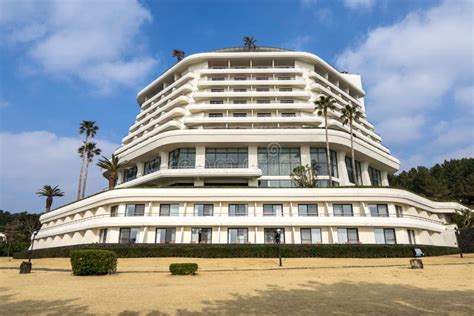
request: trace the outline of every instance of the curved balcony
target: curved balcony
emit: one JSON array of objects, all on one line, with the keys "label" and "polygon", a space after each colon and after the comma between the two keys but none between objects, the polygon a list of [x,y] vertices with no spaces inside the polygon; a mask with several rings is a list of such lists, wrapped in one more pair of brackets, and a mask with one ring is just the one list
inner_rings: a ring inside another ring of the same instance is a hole
[{"label": "curved balcony", "polygon": [[149,104],[153,102],[157,99],[161,97],[163,95],[182,84],[194,78],[194,73],[190,72],[188,72],[180,78],[168,86],[151,98],[144,102],[141,106],[142,109],[145,110]]},{"label": "curved balcony", "polygon": [[264,92],[258,91],[236,92],[232,91],[216,92],[196,92],[193,96],[196,101],[209,99],[214,98],[249,98],[253,97],[264,98],[280,98],[282,97],[297,98],[305,100],[309,100],[311,96],[311,92],[303,90],[299,91],[274,91]]},{"label": "curved balcony", "polygon": [[306,86],[306,82],[305,79],[299,78],[298,79],[286,80],[271,80],[273,79],[265,80],[222,80],[218,81],[212,80],[200,79],[198,82],[198,87],[202,88],[214,86],[285,86],[300,87],[302,88]]},{"label": "curved balcony", "polygon": [[261,74],[302,74],[302,69],[298,67],[267,67],[263,68],[205,68],[201,70],[202,74]]},{"label": "curved balcony", "polygon": [[150,132],[140,136],[135,136],[135,138],[131,140],[128,141],[128,143],[124,143],[122,147],[121,147],[116,151],[116,155],[135,146],[147,140],[151,137],[163,132],[178,129],[184,128],[184,126],[181,122],[174,120],[173,120],[155,128],[154,130]]},{"label": "curved balcony", "polygon": [[193,125],[210,124],[263,124],[261,125],[272,123],[305,123],[321,125],[323,123],[323,119],[319,117],[313,116],[282,117],[281,116],[267,117],[212,117],[205,117],[203,116],[199,117],[186,117],[183,124],[191,126]]},{"label": "curved balcony", "polygon": [[315,109],[315,105],[311,103],[301,102],[294,103],[268,103],[264,104],[258,103],[236,104],[229,103],[221,104],[212,104],[206,103],[190,104],[187,109],[192,113],[196,113],[206,111],[212,111],[235,110],[295,110],[307,112],[312,113]]}]

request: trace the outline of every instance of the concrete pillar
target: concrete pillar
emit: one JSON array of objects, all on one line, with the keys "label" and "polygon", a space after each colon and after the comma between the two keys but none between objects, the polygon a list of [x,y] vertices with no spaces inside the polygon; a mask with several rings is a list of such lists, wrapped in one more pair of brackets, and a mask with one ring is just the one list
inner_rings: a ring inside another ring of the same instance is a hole
[{"label": "concrete pillar", "polygon": [[368,186],[372,185],[371,184],[370,178],[368,170],[369,165],[368,162],[361,162],[361,172],[363,185]]},{"label": "concrete pillar", "polygon": [[167,169],[168,169],[168,164],[169,156],[168,152],[160,151],[159,153],[161,160],[160,170]]},{"label": "concrete pillar", "polygon": [[137,162],[137,178],[142,176],[143,175],[144,167],[144,163],[142,162]]},{"label": "concrete pillar", "polygon": [[198,186],[199,187],[204,186],[204,180],[200,178],[195,178],[194,181],[194,186]]},{"label": "concrete pillar", "polygon": [[248,147],[248,167],[251,168],[258,168],[258,147],[253,145]]},{"label": "concrete pillar", "polygon": [[388,172],[386,171],[381,171],[382,185],[383,186],[389,186],[388,176]]},{"label": "concrete pillar", "polygon": [[204,169],[205,167],[205,146],[203,145],[199,145],[197,146],[196,147],[196,155],[195,168],[198,169]]},{"label": "concrete pillar", "polygon": [[305,145],[300,147],[301,165],[306,166],[304,165],[308,165],[311,166],[310,147],[311,146]]},{"label": "concrete pillar", "polygon": [[351,185],[347,171],[347,167],[345,162],[345,158],[346,154],[344,151],[338,151],[337,154],[337,165],[338,169],[339,181],[340,186],[346,186]]}]

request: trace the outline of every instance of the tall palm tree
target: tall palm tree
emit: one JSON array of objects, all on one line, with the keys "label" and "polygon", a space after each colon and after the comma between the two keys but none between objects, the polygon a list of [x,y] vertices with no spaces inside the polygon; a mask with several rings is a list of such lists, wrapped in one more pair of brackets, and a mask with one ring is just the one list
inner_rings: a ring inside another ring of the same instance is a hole
[{"label": "tall palm tree", "polygon": [[254,49],[256,48],[256,44],[255,44],[257,40],[252,37],[251,37],[245,36],[247,37],[243,37],[244,47],[245,47],[249,50]]},{"label": "tall palm tree", "polygon": [[89,164],[93,161],[94,157],[100,155],[101,153],[101,149],[97,148],[96,147],[96,143],[92,142],[89,142],[79,148],[78,152],[82,159],[82,155],[86,154],[86,162],[85,171],[82,188],[81,197],[82,198],[84,198],[85,194],[86,184],[87,181]]},{"label": "tall palm tree", "polygon": [[124,169],[124,164],[120,162],[118,157],[113,154],[112,155],[110,160],[106,157],[102,156],[103,159],[99,160],[97,164],[97,166],[98,166],[106,171],[104,175],[108,180],[109,182],[109,190],[113,189],[115,186],[117,182],[118,176],[120,171]]},{"label": "tall palm tree", "polygon": [[58,186],[44,185],[44,187],[35,193],[39,196],[45,196],[46,198],[46,205],[45,210],[46,212],[50,211],[53,202],[53,198],[56,197],[60,197],[64,196],[64,192],[61,191]]},{"label": "tall palm tree", "polygon": [[[95,123],[94,121],[82,121],[80,125],[79,130],[80,134],[84,134],[85,132],[85,137],[84,144],[87,144],[90,138],[93,138],[96,134],[99,128]],[[79,180],[77,194],[77,199],[79,199],[81,195],[81,188],[84,169],[84,168],[86,161],[85,147],[83,146],[82,145],[83,150],[82,154],[80,154],[82,161]]]},{"label": "tall palm tree", "polygon": [[181,50],[174,49],[172,52],[172,56],[176,58],[177,60],[177,62],[180,62],[183,58],[184,60],[185,54],[185,52]]},{"label": "tall palm tree", "polygon": [[363,114],[362,113],[359,109],[359,107],[354,105],[355,106],[353,106],[349,104],[343,108],[341,118],[343,121],[343,125],[349,124],[350,129],[351,141],[351,148],[352,170],[352,174],[354,181],[355,184],[358,185],[358,180],[356,177],[356,171],[354,154],[353,133],[353,122],[361,118]]},{"label": "tall palm tree", "polygon": [[327,170],[329,177],[329,185],[331,188],[333,184],[332,179],[332,165],[329,145],[328,134],[328,122],[327,124],[328,116],[328,110],[335,110],[336,108],[335,104],[336,100],[331,97],[320,96],[320,99],[314,102],[316,106],[317,114],[320,116],[324,116],[325,124],[326,149],[327,165]]}]

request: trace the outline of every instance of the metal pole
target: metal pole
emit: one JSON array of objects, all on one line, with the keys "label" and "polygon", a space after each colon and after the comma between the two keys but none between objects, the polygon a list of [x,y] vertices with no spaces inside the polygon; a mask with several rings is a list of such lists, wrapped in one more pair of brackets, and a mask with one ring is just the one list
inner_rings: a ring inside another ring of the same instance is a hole
[{"label": "metal pole", "polygon": [[31,263],[32,256],[34,244],[35,238],[38,232],[39,231],[34,231],[32,235],[31,246],[31,247],[29,251],[29,253],[28,262]]},{"label": "metal pole", "polygon": [[456,226],[455,230],[455,234],[457,242],[457,243],[459,250],[460,257],[463,258],[463,254],[461,246],[459,242],[459,237],[460,233],[458,228]]}]

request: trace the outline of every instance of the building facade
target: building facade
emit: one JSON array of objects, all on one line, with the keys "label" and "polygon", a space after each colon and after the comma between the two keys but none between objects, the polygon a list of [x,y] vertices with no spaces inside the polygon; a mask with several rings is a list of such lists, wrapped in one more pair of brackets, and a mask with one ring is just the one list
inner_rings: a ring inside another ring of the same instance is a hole
[{"label": "building facade", "polygon": [[[58,208],[41,216],[42,227],[36,239],[35,249],[78,244],[103,243],[272,243],[275,230],[280,229],[283,243],[307,244],[330,243],[457,245],[453,226],[448,224],[451,213],[463,208],[461,204],[434,202],[406,191],[389,188],[388,175],[398,171],[399,162],[382,143],[365,114],[364,95],[360,76],[338,71],[318,57],[309,53],[270,48],[245,49],[233,48],[189,56],[165,72],[137,95],[140,111],[120,147],[115,153],[126,166],[115,189],[103,192]],[[318,188],[296,188],[290,177],[292,170],[301,165],[318,166]],[[331,163],[327,166],[324,118],[318,115],[314,103],[323,95],[336,99],[336,110],[329,112],[328,123]],[[347,104],[358,106],[364,115],[354,123],[354,146],[355,166],[352,167],[350,129],[340,120],[341,110]],[[334,187],[328,188],[328,169],[332,170]]]}]

